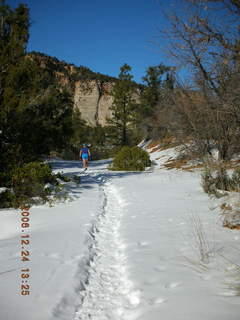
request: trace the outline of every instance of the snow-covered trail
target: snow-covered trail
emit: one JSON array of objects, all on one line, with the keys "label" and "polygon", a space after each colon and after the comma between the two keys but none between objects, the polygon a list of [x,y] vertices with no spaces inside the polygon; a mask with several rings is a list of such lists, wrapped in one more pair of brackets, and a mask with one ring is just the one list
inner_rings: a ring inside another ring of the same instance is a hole
[{"label": "snow-covered trail", "polygon": [[[161,317],[168,320],[176,319],[213,320],[237,320],[239,316],[239,299],[236,292],[230,288],[234,280],[233,264],[226,262],[225,257],[239,264],[239,259],[236,260],[236,249],[239,245],[239,239],[238,231],[223,229],[217,210],[213,210],[214,204],[201,189],[199,173],[169,171],[160,169],[152,173],[142,173],[138,175],[127,175],[122,179],[117,175],[103,187],[106,200],[104,213],[99,222],[95,239],[96,258],[93,262],[90,269],[89,285],[83,295],[83,303],[76,314],[75,320],[83,320],[90,319],[99,320],[112,319],[126,320],[130,319],[149,320],[157,320]],[[199,256],[199,249],[194,234],[192,216],[200,219],[210,250],[208,263],[202,263]],[[123,268],[118,268],[123,258]],[[109,173],[104,172],[105,180]],[[112,264],[116,267],[112,271]]]},{"label": "snow-covered trail", "polygon": [[0,305],[0,320],[140,320],[158,320],[162,318],[166,320],[239,320],[239,297],[225,285],[231,277],[232,266],[221,261],[215,251],[209,264],[203,269],[199,263],[192,233],[192,228],[189,218],[193,214],[199,216],[210,239],[210,245],[227,257],[234,259],[233,247],[239,246],[240,237],[238,231],[223,229],[217,213],[208,208],[212,205],[201,189],[199,182],[199,174],[163,170],[158,167],[152,172],[140,173],[127,173],[111,172],[106,169],[107,161],[92,163],[88,171],[83,173],[78,163],[63,161],[55,162],[55,168],[68,175],[81,173],[82,181],[80,187],[70,186],[69,190],[74,201],[49,208],[45,206],[31,208],[31,243],[30,247],[31,259],[31,295],[25,298],[19,294],[20,278],[20,271],[23,265],[20,259],[19,237],[21,233],[19,229],[19,212],[13,210],[0,212],[0,280],[1,284]]},{"label": "snow-covered trail", "polygon": [[[29,236],[29,244],[23,249],[29,251],[30,263],[21,261],[21,210],[0,210],[0,320],[43,320],[62,319],[66,320],[73,319],[80,292],[87,277],[88,267],[88,238],[89,231],[97,216],[102,212],[103,196],[99,188],[101,182],[96,179],[87,179],[79,187],[70,183],[69,190],[72,200],[65,203],[58,203],[51,207],[47,205],[39,206],[33,206],[30,210],[30,226],[26,231]],[[59,161],[54,163],[56,171],[62,171],[67,175],[78,174],[82,171],[80,163],[76,162]],[[21,296],[21,287],[22,283],[21,270],[29,267],[28,283],[31,294],[27,296]]]},{"label": "snow-covered trail", "polygon": [[138,292],[134,291],[134,287],[129,277],[124,243],[121,236],[120,229],[122,218],[126,204],[122,198],[118,189],[110,182],[108,182],[101,188],[105,198],[102,214],[97,219],[93,226],[91,235],[93,242],[90,251],[91,260],[89,266],[88,277],[85,289],[80,293],[81,297],[81,302],[75,316],[74,320],[84,320],[91,319],[96,320],[113,319],[111,320],[129,319],[129,316],[134,314],[134,307],[139,303]]},{"label": "snow-covered trail", "polygon": [[[125,313],[125,307],[130,308],[136,304],[136,299],[132,284],[128,277],[124,249],[119,231],[124,204],[117,190],[110,181],[117,177],[128,175],[128,173],[110,173],[106,168],[109,162],[104,161],[93,164],[89,171],[83,173],[78,162],[57,161],[53,163],[56,171],[60,171],[67,175],[80,174],[82,178],[82,182],[78,188],[70,183],[69,190],[72,201],[58,204],[51,208],[46,205],[42,206],[35,206],[30,209],[30,226],[28,230],[30,243],[27,248],[30,254],[28,286],[30,285],[31,294],[27,296],[21,296],[21,270],[27,266],[21,260],[21,245],[20,210],[1,210],[0,219],[0,281],[1,285],[0,300],[0,320],[29,320],[86,319],[101,311],[101,317],[119,319],[121,313]],[[99,299],[108,300],[103,307],[99,306]]]},{"label": "snow-covered trail", "polygon": [[[131,174],[125,175],[123,179],[117,175],[111,178],[108,172],[97,173],[97,171],[90,172],[90,177],[104,178],[107,182],[101,187],[105,198],[105,203],[102,214],[96,222],[93,234],[94,238],[92,250],[94,254],[90,265],[88,282],[85,290],[81,294],[81,301],[74,320],[85,320],[89,319],[100,320],[110,319],[123,320],[133,319],[146,320],[158,320],[160,316],[168,320],[176,319],[213,320],[237,320],[239,308],[238,297],[226,284],[233,280],[231,273],[233,266],[220,258],[220,254],[233,259],[232,247],[236,247],[239,243],[238,231],[223,229],[217,212],[210,212],[211,202],[203,192],[200,186],[199,174],[162,170],[157,170],[152,173]],[[204,227],[210,246],[210,262],[204,265],[201,263],[193,234],[192,216],[199,217]]]}]

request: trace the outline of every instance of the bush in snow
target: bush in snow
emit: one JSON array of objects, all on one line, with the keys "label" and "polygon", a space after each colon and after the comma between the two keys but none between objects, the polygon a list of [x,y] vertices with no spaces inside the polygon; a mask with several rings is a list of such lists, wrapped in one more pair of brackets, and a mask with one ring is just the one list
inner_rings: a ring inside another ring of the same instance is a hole
[{"label": "bush in snow", "polygon": [[1,207],[14,207],[16,208],[22,205],[30,204],[47,201],[52,189],[46,186],[46,184],[53,186],[57,186],[58,184],[56,178],[52,173],[50,166],[46,164],[39,162],[31,162],[26,164],[21,167],[15,167],[11,172],[11,179],[7,190],[1,194],[0,201],[1,199]]},{"label": "bush in snow", "polygon": [[140,148],[136,146],[132,147],[130,147],[124,146],[126,147],[122,147],[120,151],[114,157],[112,165],[110,166],[110,170],[123,171],[144,171],[146,166],[147,167],[151,165],[151,162],[148,153]]},{"label": "bush in snow", "polygon": [[218,190],[239,192],[240,190],[240,168],[236,168],[233,172],[232,176],[229,175],[225,166],[224,163],[217,163],[213,164],[207,163],[202,174],[202,186],[205,192],[209,194],[213,194],[218,197],[218,196],[222,195]]},{"label": "bush in snow", "polygon": [[7,208],[13,206],[12,204],[14,200],[14,195],[11,191],[7,189],[7,190],[4,191],[0,193],[0,208]]},{"label": "bush in snow", "polygon": [[62,175],[64,174],[59,172],[54,176],[64,182],[69,182],[72,180],[70,178],[64,175]]},{"label": "bush in snow", "polygon": [[201,184],[203,188],[204,192],[208,193],[209,194],[214,194],[216,192],[216,188],[214,178],[211,171],[209,167],[205,167],[203,172],[201,178],[202,179]]},{"label": "bush in snow", "polygon": [[240,168],[236,168],[233,173],[232,176],[232,180],[231,178],[232,182],[234,188],[235,186],[236,191],[240,191]]}]

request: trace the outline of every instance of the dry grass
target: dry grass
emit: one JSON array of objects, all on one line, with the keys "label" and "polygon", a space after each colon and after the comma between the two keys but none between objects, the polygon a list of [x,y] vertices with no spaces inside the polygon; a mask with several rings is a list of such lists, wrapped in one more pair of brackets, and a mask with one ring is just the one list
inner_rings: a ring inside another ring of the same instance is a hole
[{"label": "dry grass", "polygon": [[179,146],[179,143],[175,142],[176,143],[173,143],[169,145],[161,145],[159,149],[159,151],[168,150],[166,149],[173,148]]},{"label": "dry grass", "polygon": [[[193,155],[185,155],[182,157],[176,158],[174,159],[170,157],[165,163],[163,166],[167,169],[169,170],[174,169],[186,171],[190,172],[194,172],[195,169],[203,168],[204,164],[201,162],[194,164],[193,163],[194,160],[199,160]],[[160,140],[155,140],[150,143],[147,147],[148,151],[150,149],[152,150],[148,153],[153,153],[157,151],[162,151],[179,146],[180,144],[181,143],[177,142],[175,137],[170,136],[164,138]],[[240,168],[240,160],[232,160],[230,161],[226,161],[220,164],[221,167],[227,170],[233,170],[237,168]],[[213,169],[218,169],[219,167],[219,162],[209,161],[211,162],[207,165],[209,166]],[[162,158],[163,157],[160,157],[155,160],[158,160]],[[188,142],[191,142],[190,138]]]},{"label": "dry grass", "polygon": [[155,159],[158,160],[159,160],[165,157],[164,155],[162,156],[161,156]]},{"label": "dry grass", "polygon": [[[185,156],[187,157],[172,159],[171,157],[164,165],[168,170],[172,169],[176,169],[185,171],[192,172],[196,169],[205,167],[203,162],[195,164],[190,163],[193,161],[198,159],[195,158],[190,156]],[[217,170],[221,165],[221,168],[228,170],[240,168],[239,164],[240,160],[231,160],[233,161],[224,162],[220,164],[217,162],[212,162],[207,165],[211,167],[211,169]],[[160,148],[159,150],[164,150],[164,148],[162,149]]]},{"label": "dry grass", "polygon": [[220,256],[229,264],[230,268],[225,271],[230,274],[230,279],[226,282],[227,288],[231,290],[232,291],[234,291],[235,295],[239,297],[240,295],[240,266],[239,264],[234,262],[230,259],[223,255]]},{"label": "dry grass", "polygon": [[188,161],[189,160],[183,159],[169,159],[164,165],[168,170],[171,169],[182,169],[183,166],[187,165]]},{"label": "dry grass", "polygon": [[190,172],[194,172],[194,169],[201,168],[203,167],[203,164],[201,163],[195,165],[191,165],[187,167],[183,167],[182,170],[189,171]]},{"label": "dry grass", "polygon": [[190,163],[189,162],[195,159],[189,158],[178,158],[176,159],[169,159],[164,165],[168,170],[173,169],[183,170],[185,171],[192,172],[195,170],[193,169],[201,168],[204,166],[202,165],[204,164],[200,163],[194,165]]},{"label": "dry grass", "polygon": [[149,144],[147,145],[147,149],[151,149],[155,147],[158,147],[161,142],[160,140],[157,140],[153,141]]},{"label": "dry grass", "polygon": [[222,203],[220,207],[224,214],[226,211],[231,211],[232,210],[232,206],[230,206],[230,205],[226,203]]},{"label": "dry grass", "polygon": [[158,151],[162,150],[161,149],[161,148],[158,144],[157,146],[153,148],[150,152],[151,153]]},{"label": "dry grass", "polygon": [[211,169],[215,169],[216,170],[220,168],[227,170],[235,169],[240,168],[239,161],[240,163],[240,160],[230,160],[228,161],[220,161],[222,162],[216,161],[211,161],[207,162],[207,164]]},{"label": "dry grass", "polygon": [[[231,210],[230,213],[231,217],[227,219],[224,219],[223,223],[223,227],[230,228],[228,229],[234,230],[232,229],[236,230],[240,230],[240,226],[239,222],[240,216],[240,211],[235,211]],[[237,222],[235,218],[235,216],[237,218]]]},{"label": "dry grass", "polygon": [[160,140],[155,140],[148,145],[147,148],[148,149],[152,149],[152,148],[154,149],[150,151],[150,153],[158,151],[161,151],[178,146],[179,144],[180,143],[176,142],[176,138],[172,137],[166,137]]},{"label": "dry grass", "polygon": [[240,203],[231,201],[231,204],[225,202],[221,204],[220,208],[221,210],[221,212],[224,217],[223,223],[223,227],[227,227],[225,228],[240,230],[240,211],[239,204]]}]

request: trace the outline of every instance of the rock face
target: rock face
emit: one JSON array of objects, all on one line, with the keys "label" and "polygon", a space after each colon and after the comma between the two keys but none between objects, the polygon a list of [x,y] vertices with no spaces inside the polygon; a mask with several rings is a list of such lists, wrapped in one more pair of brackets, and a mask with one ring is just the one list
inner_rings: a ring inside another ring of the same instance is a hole
[{"label": "rock face", "polygon": [[94,126],[99,124],[103,126],[106,125],[107,119],[111,117],[111,113],[110,108],[112,104],[112,98],[110,94],[110,91],[114,84],[112,83],[103,83],[97,80],[92,80],[87,83],[83,81],[76,81],[74,91],[74,107],[78,109],[81,113],[81,117],[89,124]]},{"label": "rock face", "polygon": [[27,55],[27,58],[33,60],[42,68],[46,70],[55,77],[61,86],[66,87],[71,91],[73,95],[74,107],[80,111],[82,119],[86,121],[90,125],[95,126],[99,124],[103,126],[107,124],[107,119],[111,117],[111,113],[110,108],[112,104],[112,99],[110,92],[114,85],[117,79],[112,77],[96,73],[87,68],[82,66],[78,67],[72,64],[69,64],[63,61],[60,61],[56,58],[37,52],[33,52]]}]

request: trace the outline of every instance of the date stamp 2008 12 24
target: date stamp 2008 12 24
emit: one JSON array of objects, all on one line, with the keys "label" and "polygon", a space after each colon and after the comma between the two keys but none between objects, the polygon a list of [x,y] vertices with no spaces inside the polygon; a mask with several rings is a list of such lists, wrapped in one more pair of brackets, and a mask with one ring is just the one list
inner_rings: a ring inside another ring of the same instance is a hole
[{"label": "date stamp 2008 12 24", "polygon": [[22,207],[21,210],[21,224],[22,232],[20,241],[21,243],[21,260],[24,264],[24,268],[21,269],[21,295],[25,296],[30,295],[30,283],[29,285],[30,271],[29,265],[30,259],[30,252],[29,248],[30,244],[30,235],[28,231],[29,231],[30,223],[30,216],[29,207]]}]

